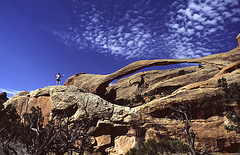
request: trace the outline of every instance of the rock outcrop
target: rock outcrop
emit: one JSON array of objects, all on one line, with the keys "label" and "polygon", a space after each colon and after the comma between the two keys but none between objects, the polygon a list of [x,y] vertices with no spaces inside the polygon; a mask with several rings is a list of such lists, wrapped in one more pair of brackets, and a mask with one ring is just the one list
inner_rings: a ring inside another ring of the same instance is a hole
[{"label": "rock outcrop", "polygon": [[49,117],[53,113],[58,111],[65,110],[71,115],[74,120],[86,115],[86,113],[91,117],[95,117],[99,119],[105,119],[113,122],[116,121],[122,121],[130,112],[130,108],[112,104],[96,95],[89,93],[85,92],[84,90],[79,88],[75,86],[51,86],[36,90],[35,91],[29,92],[24,91],[14,96],[4,104],[6,107],[9,103],[16,107],[18,113],[21,117],[25,112],[30,112],[31,106],[39,107],[42,109],[42,113],[44,117]]},{"label": "rock outcrop", "polygon": [[[125,154],[130,148],[134,147],[140,142],[146,141],[148,139],[178,139],[184,141],[185,134],[182,130],[184,124],[173,116],[177,113],[173,110],[184,104],[191,106],[192,118],[191,129],[196,133],[196,149],[200,151],[212,150],[217,151],[236,152],[240,144],[240,136],[233,131],[228,133],[223,126],[229,123],[226,117],[226,111],[233,111],[240,114],[240,106],[235,102],[225,103],[223,96],[223,91],[217,84],[218,79],[224,77],[228,83],[236,82],[240,84],[240,46],[229,52],[213,55],[195,59],[178,59],[156,60],[144,60],[135,62],[109,75],[99,75],[82,73],[74,75],[67,80],[63,86],[51,86],[30,92],[21,92],[10,99],[4,105],[12,104],[17,108],[17,112],[21,115],[25,112],[29,112],[31,106],[40,106],[46,119],[54,113],[67,109],[70,116],[74,119],[78,119],[87,112],[90,116],[98,119],[98,124],[96,129],[93,134],[96,140],[95,147],[95,151],[111,154]],[[176,64],[180,63],[195,63],[199,64],[195,66],[166,70],[157,70],[140,72],[125,78],[123,77],[150,66]],[[145,102],[140,102],[129,107],[125,105],[137,96],[141,96]],[[109,85],[114,79],[120,79],[116,84]]]}]

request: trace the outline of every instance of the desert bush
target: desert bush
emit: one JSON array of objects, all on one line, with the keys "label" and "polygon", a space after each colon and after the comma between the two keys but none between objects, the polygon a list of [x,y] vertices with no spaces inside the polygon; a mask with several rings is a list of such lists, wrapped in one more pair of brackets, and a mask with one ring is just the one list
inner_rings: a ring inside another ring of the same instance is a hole
[{"label": "desert bush", "polygon": [[227,101],[237,101],[238,104],[240,104],[240,85],[238,83],[234,82],[229,85],[230,84],[228,84],[226,79],[222,77],[223,78],[218,79],[218,86],[221,87],[224,93],[224,100]]},{"label": "desert bush", "polygon": [[[222,77],[221,79],[218,79],[218,86],[221,87],[224,92],[224,98],[225,102],[229,102],[234,101],[240,104],[240,85],[236,82],[231,83],[230,85],[228,84],[226,79]],[[233,131],[237,132],[235,133],[240,133],[240,115],[234,112],[229,111],[226,116],[227,118],[231,123],[231,125],[226,125],[224,126],[225,128],[228,132]],[[238,149],[238,153],[240,153],[240,146]]]},{"label": "desert bush", "polygon": [[86,117],[77,119],[78,121],[73,120],[68,116],[66,112],[57,115],[44,125],[44,119],[42,115],[41,109],[38,107],[32,107],[30,113],[26,113],[23,115],[23,119],[22,123],[20,118],[17,114],[15,108],[10,105],[5,108],[2,106],[0,106],[0,118],[1,116],[0,125],[0,149],[1,149],[0,153],[2,152],[7,155],[12,154],[17,155],[16,147],[11,147],[11,145],[20,144],[23,146],[25,145],[28,154],[33,155],[45,155],[50,153],[53,154],[62,155],[66,153],[70,155],[74,152],[76,153],[83,154],[83,152],[92,149],[92,142],[91,133],[95,130],[96,122],[92,117],[88,117],[88,115],[86,112]]},{"label": "desert bush", "polygon": [[92,146],[91,143],[92,143],[90,134],[94,131],[95,123],[92,118],[87,115],[83,118],[78,118],[77,121],[72,120],[68,115],[67,117],[67,112],[60,114],[62,115],[57,115],[50,121],[49,121],[47,125],[43,126],[43,121],[44,121],[40,107],[31,107],[31,113],[25,113],[23,117],[24,117],[24,138],[23,140],[26,145],[28,151],[32,155],[44,155],[50,153],[54,153],[58,155],[62,155],[66,153],[71,155],[73,151],[82,154],[85,150],[89,150]]},{"label": "desert bush", "polygon": [[11,105],[9,105],[5,108],[1,103],[0,108],[0,144],[0,149],[6,154],[17,154],[17,153],[14,148],[10,145],[13,142],[17,143],[15,142],[21,141],[22,137],[23,130],[22,125],[20,121],[20,118],[17,113],[15,108]]},{"label": "desert bush", "polygon": [[236,133],[240,133],[240,115],[236,114],[232,112],[228,112],[226,116],[228,120],[230,120],[233,124],[229,126],[225,125],[225,129],[228,131],[236,131]]},{"label": "desert bush", "polygon": [[176,119],[177,119],[183,122],[184,124],[184,128],[183,126],[182,131],[184,131],[185,132],[186,140],[189,145],[189,147],[191,151],[192,155],[196,155],[197,154],[195,148],[195,136],[196,136],[193,130],[189,130],[191,129],[192,111],[192,108],[190,104],[182,104],[175,108],[171,108],[177,113],[175,115]]}]

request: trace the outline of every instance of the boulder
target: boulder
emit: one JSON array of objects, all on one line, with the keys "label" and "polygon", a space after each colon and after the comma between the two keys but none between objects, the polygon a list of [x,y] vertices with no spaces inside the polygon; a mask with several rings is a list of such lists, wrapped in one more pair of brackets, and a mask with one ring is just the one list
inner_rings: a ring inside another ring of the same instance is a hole
[{"label": "boulder", "polygon": [[96,149],[100,148],[100,147],[111,144],[111,135],[100,135],[102,136],[95,137],[97,144]]},{"label": "boulder", "polygon": [[117,154],[126,154],[129,150],[130,152],[130,149],[134,147],[136,143],[136,137],[132,136],[134,137],[130,137],[123,135],[125,136],[120,136],[116,137],[114,143],[115,141],[115,145],[113,151],[110,153],[114,154],[112,153]]}]

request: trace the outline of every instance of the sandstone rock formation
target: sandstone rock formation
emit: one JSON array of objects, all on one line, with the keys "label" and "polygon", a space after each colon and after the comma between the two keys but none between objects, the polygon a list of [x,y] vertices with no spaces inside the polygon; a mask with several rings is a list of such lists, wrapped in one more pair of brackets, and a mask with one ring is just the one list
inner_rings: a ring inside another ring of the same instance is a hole
[{"label": "sandstone rock formation", "polygon": [[130,108],[112,104],[96,95],[90,93],[86,93],[84,90],[79,88],[75,86],[51,86],[40,89],[38,89],[29,93],[25,91],[18,94],[14,96],[3,105],[7,106],[9,103],[16,107],[18,113],[21,117],[25,112],[30,112],[31,107],[33,106],[37,107],[38,106],[42,109],[43,117],[49,117],[53,113],[59,111],[67,109],[73,119],[77,119],[87,114],[91,117],[95,117],[101,119],[106,119],[112,121],[122,121],[130,112]]},{"label": "sandstone rock formation", "polygon": [[[217,54],[195,59],[179,59],[157,60],[144,60],[135,62],[109,75],[99,75],[82,73],[74,75],[67,80],[63,86],[51,86],[30,92],[21,92],[10,99],[4,105],[12,104],[17,108],[17,112],[21,115],[25,112],[29,110],[31,106],[39,106],[43,111],[44,117],[50,116],[56,112],[67,109],[73,119],[77,119],[81,116],[84,116],[86,111],[92,117],[98,118],[98,124],[96,129],[93,134],[95,138],[95,151],[112,154],[124,154],[139,143],[149,139],[178,139],[184,141],[185,134],[181,131],[184,124],[180,121],[174,118],[175,113],[173,109],[179,107],[179,105],[186,104],[191,106],[192,118],[191,128],[196,134],[196,149],[202,151],[208,150],[234,152],[240,145],[240,136],[233,131],[228,133],[224,128],[224,125],[229,123],[225,116],[227,111],[234,111],[240,114],[240,109],[238,104],[234,102],[228,103],[224,102],[222,89],[218,87],[217,79],[224,77],[229,83],[234,82],[240,83],[240,46],[229,52]],[[123,77],[150,66],[186,63],[195,63],[199,64],[195,66],[166,70],[157,70],[140,72],[128,77],[124,78]],[[130,107],[124,106],[125,103],[139,95],[145,97],[145,103],[138,103]],[[112,81],[121,78],[116,84],[109,85]],[[150,96],[155,96],[151,100]]]},{"label": "sandstone rock formation", "polygon": [[[153,91],[157,91],[161,87],[167,87],[163,85],[169,85],[169,83],[173,83],[170,87],[178,88],[188,84],[206,80],[210,78],[220,71],[223,68],[239,60],[239,48],[236,48],[231,51],[226,53],[222,53],[194,59],[170,59],[148,60],[143,60],[134,62],[115,72],[111,74],[105,75],[88,74],[82,73],[74,75],[67,80],[64,85],[74,85],[84,89],[91,93],[96,94],[105,99],[111,102],[116,103],[127,98],[129,99],[129,96],[123,96],[122,92],[126,92],[123,94],[132,94],[132,97],[140,92],[142,94],[147,93]],[[164,71],[146,72],[134,75],[127,79],[121,79],[117,84],[110,86],[109,85],[113,80],[122,78],[128,75],[147,67],[154,66],[176,64],[180,64],[183,63],[196,63],[202,66],[203,68],[194,67],[190,68],[184,68],[188,74],[184,76],[178,77],[178,73],[180,69]],[[184,84],[179,85],[181,82],[177,82],[180,80],[184,81]],[[124,86],[127,89],[122,90]],[[120,85],[121,89],[119,89],[118,84]],[[143,88],[143,90],[139,90],[139,88]],[[176,85],[175,83],[180,83]]]},{"label": "sandstone rock formation", "polygon": [[[125,101],[133,98],[137,95],[139,95],[158,93],[159,96],[155,99],[143,105],[131,109],[133,109],[142,115],[143,123],[142,127],[146,130],[156,130],[161,139],[163,137],[172,138],[183,137],[184,134],[181,131],[181,122],[178,122],[170,117],[173,113],[171,108],[180,104],[190,104],[192,107],[192,112],[194,121],[192,128],[196,133],[196,145],[199,150],[216,150],[220,151],[225,150],[236,150],[237,147],[233,148],[235,144],[239,145],[239,136],[233,132],[227,133],[223,126],[228,123],[225,117],[226,111],[231,111],[240,112],[237,103],[229,104],[224,103],[222,90],[217,85],[217,80],[222,77],[226,78],[229,83],[234,82],[240,83],[239,79],[240,73],[239,68],[240,52],[240,48],[238,47],[229,52],[218,54],[196,59],[172,60],[150,60],[135,62],[125,67],[114,73],[107,75],[92,75],[86,74],[77,76],[75,75],[67,80],[65,85],[69,85],[69,80],[74,79],[75,83],[72,84],[86,89],[90,92],[97,94],[114,103],[121,104]],[[120,78],[145,67],[157,65],[165,65],[184,62],[201,64],[198,66],[188,67],[161,71],[157,70],[137,73],[129,77],[124,78],[120,80],[115,84],[108,86],[111,81]],[[83,84],[80,82],[93,83],[95,89],[89,89]],[[179,74],[181,70],[185,70],[183,75]],[[173,92],[166,95],[163,94],[167,91]],[[100,89],[104,94],[98,92],[99,87]],[[88,80],[87,76],[92,76]],[[95,82],[94,76],[98,80]],[[147,134],[145,134],[145,138],[148,138]],[[116,153],[118,153],[116,147],[115,148]],[[117,139],[114,144],[118,143]],[[217,117],[219,119],[212,119]]]},{"label": "sandstone rock formation", "polygon": [[[128,108],[130,107],[125,107],[113,104],[103,99],[96,95],[87,92],[82,89],[75,86],[51,86],[43,88],[30,92],[24,91],[19,93],[3,104],[5,107],[11,103],[16,108],[18,113],[21,117],[25,112],[30,112],[31,106],[39,107],[42,109],[42,113],[45,119],[45,123],[47,123],[48,119],[54,114],[62,111],[66,111],[71,118],[76,120],[86,116],[87,113],[89,116],[98,120],[98,125],[96,130],[94,134],[97,144],[98,145],[94,148],[98,151],[100,147],[105,147],[105,145],[112,144],[114,138],[123,134],[126,134],[128,130],[126,124],[128,121],[129,115],[135,113],[133,109]],[[110,134],[103,136],[105,132]],[[114,129],[114,131],[110,130]]]}]

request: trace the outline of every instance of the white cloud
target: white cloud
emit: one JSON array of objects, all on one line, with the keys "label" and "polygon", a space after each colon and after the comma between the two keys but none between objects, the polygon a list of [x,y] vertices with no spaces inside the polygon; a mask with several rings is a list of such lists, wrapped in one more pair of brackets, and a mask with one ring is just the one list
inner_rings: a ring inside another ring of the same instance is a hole
[{"label": "white cloud", "polygon": [[233,15],[229,12],[223,12],[222,14],[226,17],[224,18],[228,18],[232,16]]},{"label": "white cloud", "polygon": [[15,95],[21,91],[10,89],[0,88],[0,92],[6,92],[9,98],[10,97],[11,97]]},{"label": "white cloud", "polygon": [[193,26],[193,21],[188,21],[186,24],[187,27],[189,27]]},{"label": "white cloud", "polygon": [[217,29],[216,28],[212,28],[207,31],[210,33],[210,34],[217,31]]},{"label": "white cloud", "polygon": [[206,14],[213,12],[212,11],[212,7],[208,5],[206,5],[206,4],[202,6],[202,11]]},{"label": "white cloud", "polygon": [[202,15],[196,14],[195,14],[191,17],[191,19],[199,22],[203,22],[207,19],[206,18],[201,16]]},{"label": "white cloud", "polygon": [[201,25],[197,25],[196,27],[195,25],[195,29],[199,30],[203,30],[204,28],[205,27]]},{"label": "white cloud", "polygon": [[175,32],[180,33],[185,33],[185,31],[186,31],[184,27],[182,27],[176,30],[178,31]]},{"label": "white cloud", "polygon": [[236,15],[240,14],[240,8],[235,8],[237,9],[233,9],[232,11],[234,15]]},{"label": "white cloud", "polygon": [[216,25],[217,24],[217,20],[215,19],[211,20],[207,20],[204,24],[211,25]]},{"label": "white cloud", "polygon": [[219,2],[219,0],[213,0],[210,2],[212,6],[217,6]]},{"label": "white cloud", "polygon": [[235,23],[240,21],[240,18],[236,17],[232,18],[231,17],[231,21],[234,23]]},{"label": "white cloud", "polygon": [[[134,3],[131,7],[125,7],[127,2],[128,1],[120,1],[117,5],[111,6],[111,2],[105,3],[109,8],[114,7],[113,12],[109,13],[107,9],[101,9],[102,6],[92,5],[89,1],[79,5],[85,5],[80,7],[76,6],[73,8],[77,8],[74,13],[76,14],[76,25],[67,22],[64,26],[57,26],[52,29],[52,31],[59,41],[69,46],[75,46],[79,49],[91,48],[95,51],[129,59],[132,58],[160,58],[164,57],[177,58],[188,58],[209,55],[210,51],[219,50],[214,47],[207,44],[210,41],[215,41],[217,32],[220,33],[227,33],[226,24],[230,22],[235,23],[240,21],[239,17],[240,9],[236,9],[236,0],[187,0],[186,3],[182,0],[174,2],[169,8],[162,8],[161,2],[157,1],[143,1]],[[68,27],[65,31],[63,27]],[[165,54],[170,52],[172,54]],[[164,14],[170,12],[166,15]]]},{"label": "white cloud", "polygon": [[182,16],[182,14],[180,15],[178,14],[176,18],[176,20],[180,21],[186,19],[184,18],[186,17]]},{"label": "white cloud", "polygon": [[[204,0],[200,1],[196,0],[189,0],[185,6],[179,9],[174,6],[181,5],[176,2],[172,9],[177,9],[175,14],[168,14],[171,18],[170,22],[169,27],[169,32],[175,33],[175,37],[170,37],[169,39],[176,40],[168,43],[175,43],[171,47],[175,49],[172,55],[178,58],[195,57],[210,55],[212,51],[219,50],[214,47],[217,44],[215,43],[209,46],[205,43],[211,42],[215,42],[215,40],[209,39],[220,33],[225,29],[226,32],[225,24],[226,26],[227,22],[238,22],[239,18],[235,12],[239,12],[235,5],[236,1],[230,6],[230,2],[226,2],[217,0]],[[190,36],[194,38],[186,40],[184,36]],[[235,7],[235,9],[226,9],[229,7]],[[217,47],[221,47],[219,43]],[[232,18],[226,18],[230,16]]]},{"label": "white cloud", "polygon": [[179,26],[176,22],[175,24],[171,24],[170,26],[175,29],[178,29],[179,27]]},{"label": "white cloud", "polygon": [[188,35],[193,35],[194,33],[194,29],[188,29],[187,31]]},{"label": "white cloud", "polygon": [[130,40],[129,42],[128,40],[127,46],[132,46],[134,43],[134,41]]},{"label": "white cloud", "polygon": [[192,4],[190,1],[189,8],[194,10],[199,11],[201,10],[201,6],[196,4],[197,3],[192,2]]},{"label": "white cloud", "polygon": [[216,10],[223,11],[227,9],[225,6],[220,6],[216,8],[218,9]]},{"label": "white cloud", "polygon": [[238,0],[225,0],[223,1],[227,4],[234,5],[232,6],[237,5],[238,5]]},{"label": "white cloud", "polygon": [[182,15],[186,15],[189,19],[190,18],[192,17],[192,13],[191,9],[187,8],[188,9],[181,9],[177,12],[184,14]]}]

